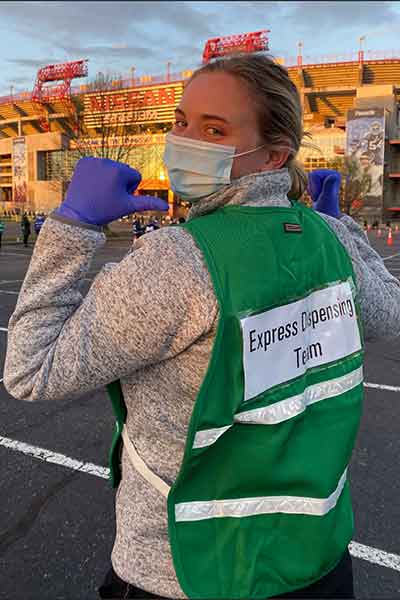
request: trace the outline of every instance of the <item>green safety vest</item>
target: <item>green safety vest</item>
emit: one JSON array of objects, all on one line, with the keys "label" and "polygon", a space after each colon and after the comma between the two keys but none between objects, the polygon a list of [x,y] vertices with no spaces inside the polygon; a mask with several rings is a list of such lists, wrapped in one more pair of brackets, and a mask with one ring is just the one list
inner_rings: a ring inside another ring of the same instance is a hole
[{"label": "green safety vest", "polygon": [[[310,585],[332,570],[341,559],[353,534],[353,516],[346,474],[359,425],[363,392],[362,377],[363,347],[358,304],[351,261],[344,247],[318,214],[298,203],[290,208],[228,206],[184,224],[203,253],[219,304],[219,322],[209,365],[193,409],[181,469],[168,495],[169,537],[176,575],[183,590],[189,598],[210,599],[268,598]],[[119,405],[117,439],[125,418],[119,384],[114,386],[114,406]]]}]

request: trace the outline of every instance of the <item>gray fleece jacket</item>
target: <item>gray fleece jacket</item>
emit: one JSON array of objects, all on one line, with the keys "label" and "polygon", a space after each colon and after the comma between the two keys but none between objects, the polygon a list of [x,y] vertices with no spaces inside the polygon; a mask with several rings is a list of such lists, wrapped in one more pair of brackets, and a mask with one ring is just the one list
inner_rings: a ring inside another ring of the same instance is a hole
[{"label": "gray fleece jacket", "polygon": [[[66,398],[91,391],[117,379],[121,380],[128,411],[126,428],[140,455],[151,469],[170,485],[176,478],[183,455],[187,429],[195,400],[207,369],[216,331],[219,311],[211,280],[200,251],[189,234],[178,227],[163,228],[142,237],[119,263],[104,266],[84,298],[81,292],[81,283],[95,253],[106,241],[103,232],[53,216],[46,220],[40,235],[13,314],[10,320],[4,383],[10,394],[17,398],[30,401]],[[166,502],[131,466],[127,453],[122,453],[122,479],[116,498],[116,539],[112,554],[113,568],[122,579],[155,594],[175,598],[185,597],[176,579],[168,541]],[[350,217],[344,216],[340,220],[324,217],[350,254],[355,270],[366,339],[371,340],[400,335],[400,284],[386,269],[380,257],[370,246],[364,233]],[[290,206],[287,196],[291,180],[286,168],[278,171],[245,176],[192,207],[188,218],[200,216],[226,204],[247,204],[253,206]]]}]

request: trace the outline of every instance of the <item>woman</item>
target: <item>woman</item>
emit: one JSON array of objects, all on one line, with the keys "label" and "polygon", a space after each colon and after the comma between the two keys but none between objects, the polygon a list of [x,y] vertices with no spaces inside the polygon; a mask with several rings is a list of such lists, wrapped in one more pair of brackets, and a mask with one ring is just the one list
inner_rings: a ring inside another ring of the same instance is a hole
[{"label": "woman", "polygon": [[23,237],[23,242],[25,247],[28,247],[28,242],[31,232],[31,226],[30,221],[26,213],[24,213],[24,214],[21,221],[21,229]]},{"label": "woman", "polygon": [[[121,476],[116,499],[117,534],[111,558],[113,567],[100,591],[101,597],[229,598],[310,597],[353,597],[351,562],[347,547],[352,535],[352,516],[346,473],[359,422],[362,387],[362,322],[367,340],[399,333],[400,288],[353,220],[337,213],[336,181],[320,175],[312,191],[320,211],[334,214],[324,217],[294,202],[304,191],[306,179],[295,161],[303,136],[300,98],[285,69],[263,55],[223,58],[196,71],[185,88],[164,154],[172,189],[192,206],[186,224],[145,234],[119,264],[103,268],[84,299],[78,286],[94,255],[106,240],[98,227],[126,213],[151,208],[138,197],[128,197],[141,179],[129,167],[98,159],[83,159],[77,166],[65,201],[44,225],[10,325],[4,382],[12,396],[31,401],[68,397],[110,384],[118,420],[115,445],[125,421]],[[114,479],[118,481],[118,457],[113,453]],[[118,394],[119,380],[128,414]]]}]

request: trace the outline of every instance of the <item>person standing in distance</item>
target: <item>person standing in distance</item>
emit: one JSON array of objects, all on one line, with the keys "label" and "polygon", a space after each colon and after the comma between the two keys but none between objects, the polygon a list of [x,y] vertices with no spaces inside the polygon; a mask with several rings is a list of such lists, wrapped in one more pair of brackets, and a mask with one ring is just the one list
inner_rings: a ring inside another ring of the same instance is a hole
[{"label": "person standing in distance", "polygon": [[31,224],[29,219],[26,213],[24,213],[21,222],[21,230],[23,238],[23,243],[25,247],[28,247],[28,243],[31,232]]},{"label": "person standing in distance", "polygon": [[5,224],[3,220],[3,219],[0,218],[0,249],[2,246],[2,237],[5,230]]},{"label": "person standing in distance", "polygon": [[139,238],[144,233],[143,228],[139,219],[135,218],[132,223],[132,230],[133,242]]},{"label": "person standing in distance", "polygon": [[106,242],[100,226],[137,209],[127,195],[140,183],[138,172],[116,162],[86,158],[78,162],[65,201],[44,223],[15,311],[10,320],[4,382],[9,394],[26,401],[50,401],[108,386],[117,420],[111,455],[112,479],[118,489],[116,500],[116,537],[112,553],[112,567],[99,591],[101,598],[259,598],[286,597],[353,598],[353,576],[348,546],[354,530],[347,471],[359,424],[363,390],[363,328],[366,339],[379,339],[400,334],[400,286],[371,247],[357,224],[338,210],[338,179],[320,177],[311,191],[317,211],[298,203],[308,180],[296,160],[303,136],[300,96],[286,69],[262,54],[221,58],[198,69],[187,83],[176,111],[176,122],[167,137],[164,160],[173,192],[191,205],[186,223],[144,235],[118,264],[106,266],[95,278],[84,299],[79,286],[96,252]]},{"label": "person standing in distance", "polygon": [[45,216],[43,213],[39,213],[36,217],[34,223],[34,229],[36,237],[36,241],[38,237],[46,217]]}]

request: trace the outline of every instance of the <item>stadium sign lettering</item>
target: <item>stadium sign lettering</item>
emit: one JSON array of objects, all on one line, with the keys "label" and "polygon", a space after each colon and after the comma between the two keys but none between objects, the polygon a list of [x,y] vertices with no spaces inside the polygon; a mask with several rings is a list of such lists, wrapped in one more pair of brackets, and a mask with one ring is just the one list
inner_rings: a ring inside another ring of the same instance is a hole
[{"label": "stadium sign lettering", "polygon": [[123,111],[150,107],[175,105],[175,88],[164,88],[153,90],[132,91],[120,93],[110,93],[93,96],[89,96],[90,105],[89,110],[93,112],[109,112],[121,110]]},{"label": "stadium sign lettering", "polygon": [[138,135],[132,135],[126,136],[112,135],[105,140],[100,137],[91,137],[81,138],[78,140],[71,140],[69,147],[71,149],[75,149],[80,147],[85,148],[95,148],[107,145],[107,147],[126,146],[136,147],[141,146],[148,146],[161,144],[161,145],[165,144],[165,134],[142,134]]},{"label": "stadium sign lettering", "polygon": [[102,117],[100,116],[98,120],[100,123],[104,124],[112,125],[110,124],[121,125],[127,123],[141,121],[146,121],[153,120],[158,118],[158,110],[144,110],[142,111],[134,111],[126,113],[110,113],[106,114]]},{"label": "stadium sign lettering", "polygon": [[365,111],[356,110],[355,112],[355,116],[375,116],[376,112],[375,110],[363,110]]}]

